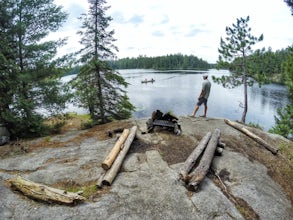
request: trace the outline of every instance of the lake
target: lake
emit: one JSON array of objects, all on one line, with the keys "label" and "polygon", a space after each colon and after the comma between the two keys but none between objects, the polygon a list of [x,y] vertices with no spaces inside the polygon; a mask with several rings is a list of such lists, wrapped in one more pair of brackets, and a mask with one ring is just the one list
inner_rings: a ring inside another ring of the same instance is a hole
[{"label": "lake", "polygon": [[[170,111],[177,116],[182,116],[191,115],[193,111],[201,90],[202,78],[202,71],[163,71],[136,69],[130,70],[118,70],[129,84],[126,90],[131,103],[136,106],[137,110],[133,114],[133,118],[143,118],[150,117],[153,111],[158,109],[165,113]],[[258,84],[254,84],[252,87],[248,87],[248,112],[246,118],[246,123],[251,122],[258,125],[267,130],[275,125],[274,115],[277,115],[277,108],[282,108],[288,103],[286,87],[278,84],[273,84],[265,85],[259,88]],[[241,106],[243,102],[243,85],[232,89],[225,88],[212,81],[212,75],[218,77],[229,74],[229,71],[223,70],[208,70],[209,79],[212,84],[210,95],[208,102],[208,108],[207,117],[220,118],[226,118],[232,120],[240,120],[242,115],[243,109]],[[155,79],[154,83],[141,83],[144,79]],[[196,115],[202,115],[204,107],[202,105]],[[76,108],[72,110],[82,114],[81,110],[75,107]]]}]

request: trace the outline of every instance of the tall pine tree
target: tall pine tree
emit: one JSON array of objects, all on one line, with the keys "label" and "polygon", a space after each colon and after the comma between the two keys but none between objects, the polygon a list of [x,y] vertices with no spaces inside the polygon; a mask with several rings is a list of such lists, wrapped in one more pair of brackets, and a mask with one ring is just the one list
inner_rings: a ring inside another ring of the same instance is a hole
[{"label": "tall pine tree", "polygon": [[118,48],[113,43],[115,40],[113,36],[115,31],[111,30],[108,30],[112,18],[106,15],[106,11],[110,8],[106,4],[106,0],[89,0],[89,9],[87,14],[83,14],[80,18],[82,22],[81,31],[77,32],[82,36],[80,42],[84,47],[79,51],[80,57],[80,61],[83,65],[73,83],[77,96],[77,100],[81,106],[89,110],[92,119],[98,123],[105,123],[114,119],[122,119],[129,118],[134,107],[129,101],[129,100],[124,89],[127,85],[127,84],[123,77],[109,66],[107,61],[114,58]]},{"label": "tall pine tree", "polygon": [[212,78],[217,82],[221,83],[225,87],[233,87],[243,85],[244,91],[244,98],[243,111],[241,119],[241,122],[245,123],[247,111],[248,111],[247,88],[251,83],[249,76],[247,72],[247,57],[253,53],[252,46],[256,43],[263,40],[263,35],[260,35],[258,38],[251,35],[251,29],[248,25],[249,19],[248,15],[246,19],[242,18],[238,19],[237,20],[236,24],[232,24],[232,27],[226,27],[227,38],[221,38],[219,52],[220,54],[218,63],[217,63],[219,67],[224,66],[230,66],[232,62],[234,66],[234,70],[230,76],[224,76],[221,78]]},{"label": "tall pine tree", "polygon": [[64,108],[64,101],[66,100],[61,98],[57,77],[59,76],[59,71],[54,60],[58,47],[64,44],[64,40],[52,41],[44,41],[45,37],[52,31],[57,31],[58,29],[66,19],[67,14],[62,11],[62,8],[55,5],[52,0],[7,0],[5,1],[0,1],[1,18],[0,27],[0,43],[1,47],[0,56],[1,63],[0,70],[0,75],[1,79],[0,88],[1,97],[0,104],[0,122],[5,123],[8,128],[14,137],[19,137],[40,135],[43,130],[42,115],[36,110],[45,107],[52,112],[56,108],[60,111],[60,106]]}]

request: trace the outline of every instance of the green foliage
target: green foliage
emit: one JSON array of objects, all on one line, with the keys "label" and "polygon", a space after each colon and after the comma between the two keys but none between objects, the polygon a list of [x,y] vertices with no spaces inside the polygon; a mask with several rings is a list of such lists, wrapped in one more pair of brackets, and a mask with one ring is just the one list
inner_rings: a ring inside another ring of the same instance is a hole
[{"label": "green foliage", "polygon": [[232,88],[244,84],[244,108],[241,120],[241,122],[245,123],[246,115],[248,107],[247,104],[247,86],[252,85],[252,81],[249,77],[247,70],[248,68],[247,63],[247,56],[253,54],[252,46],[258,42],[263,40],[263,35],[260,35],[260,37],[255,37],[250,34],[251,29],[248,25],[249,20],[249,16],[245,19],[241,18],[237,20],[236,24],[232,24],[232,27],[226,27],[226,35],[227,35],[225,39],[221,38],[220,43],[220,47],[218,50],[220,54],[219,59],[217,63],[217,68],[228,67],[233,70],[231,76],[225,76],[218,78],[213,77],[214,81],[221,84],[226,87]]},{"label": "green foliage", "polygon": [[251,122],[250,122],[247,124],[251,127],[256,128],[262,130],[263,130],[263,126],[262,128],[259,124]]},{"label": "green foliage", "polygon": [[246,60],[247,68],[247,74],[251,77],[255,79],[259,84],[264,84],[268,83],[273,82],[283,83],[285,81],[285,77],[283,73],[283,68],[282,64],[289,54],[289,53],[288,49],[285,49],[274,52],[273,53],[270,47],[267,51],[264,49],[260,50],[256,50],[253,54],[247,57],[247,62]]},{"label": "green foliage", "polygon": [[175,54],[173,55],[162,56],[156,57],[152,57],[140,56],[136,58],[125,58],[117,60],[111,61],[110,64],[112,68],[117,69],[162,69],[166,70],[181,69],[207,69],[212,67],[212,65],[208,64],[209,63],[192,55],[189,56],[180,54]]},{"label": "green foliage", "polygon": [[270,132],[276,133],[281,135],[285,137],[293,137],[293,47],[289,47],[288,50],[290,53],[286,60],[285,60],[283,64],[285,73],[285,83],[288,89],[288,94],[289,104],[283,109],[278,109],[277,112],[277,116],[275,116],[275,120],[276,126],[271,129]]},{"label": "green foliage", "polygon": [[114,51],[117,51],[117,47],[112,44],[116,40],[113,38],[114,30],[107,31],[112,18],[107,16],[105,12],[108,8],[104,0],[95,0],[89,2],[90,6],[88,13],[83,15],[80,19],[83,21],[82,26],[82,30],[78,32],[81,36],[81,42],[85,47],[79,51],[81,57],[80,62],[83,63],[77,76],[71,83],[76,92],[76,97],[75,101],[81,106],[89,110],[93,123],[105,123],[114,119],[122,119],[130,117],[134,107],[129,101],[125,91],[123,88],[127,86],[127,84],[123,77],[109,66],[107,60],[114,58]]},{"label": "green foliage", "polygon": [[37,109],[44,108],[50,112],[55,113],[61,110],[64,106],[64,102],[66,98],[61,95],[61,84],[57,82],[62,70],[56,67],[60,64],[60,60],[54,60],[58,47],[64,44],[64,40],[54,41],[44,41],[44,38],[52,31],[56,31],[60,27],[67,17],[66,13],[62,12],[61,8],[54,5],[53,0],[25,0],[21,1],[7,0],[0,2],[1,11],[0,16],[1,20],[0,25],[0,93],[1,97],[0,104],[0,122],[5,123],[10,130],[14,138],[18,137],[35,136],[41,135],[45,132],[41,115],[37,113]]}]

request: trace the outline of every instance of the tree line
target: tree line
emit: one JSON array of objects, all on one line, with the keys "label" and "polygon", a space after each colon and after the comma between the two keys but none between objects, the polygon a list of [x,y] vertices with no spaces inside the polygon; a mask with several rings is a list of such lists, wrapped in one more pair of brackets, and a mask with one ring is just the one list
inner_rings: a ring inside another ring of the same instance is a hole
[{"label": "tree line", "polygon": [[170,54],[172,55],[160,56],[154,57],[140,56],[136,58],[128,58],[130,57],[120,59],[118,60],[110,61],[110,65],[115,69],[157,69],[161,70],[180,69],[208,69],[212,67],[213,66],[206,61],[204,61],[204,60],[192,55],[174,54]]}]

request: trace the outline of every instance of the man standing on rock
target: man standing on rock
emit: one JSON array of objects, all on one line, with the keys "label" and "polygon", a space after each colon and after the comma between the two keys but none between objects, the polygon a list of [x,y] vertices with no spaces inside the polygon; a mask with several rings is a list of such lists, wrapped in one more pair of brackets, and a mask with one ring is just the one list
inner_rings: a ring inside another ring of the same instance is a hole
[{"label": "man standing on rock", "polygon": [[204,104],[204,115],[200,116],[202,117],[206,117],[207,109],[207,101],[210,93],[211,85],[210,81],[208,80],[208,76],[207,74],[203,74],[203,78],[204,80],[202,84],[202,89],[200,94],[198,98],[198,101],[195,107],[194,113],[193,113],[192,117],[196,117],[196,114],[199,108],[200,105],[201,107],[201,104]]}]

